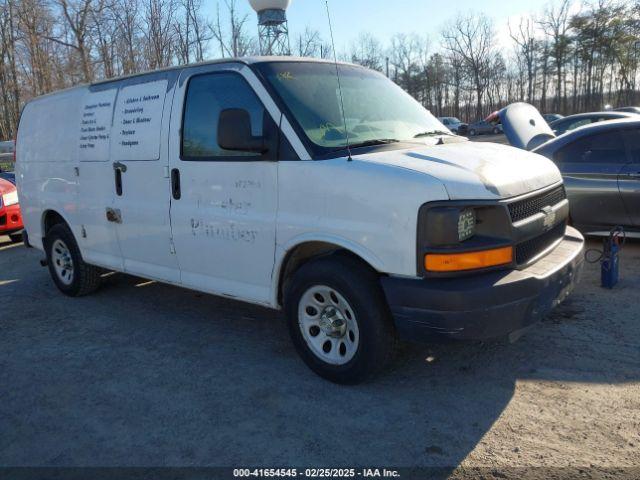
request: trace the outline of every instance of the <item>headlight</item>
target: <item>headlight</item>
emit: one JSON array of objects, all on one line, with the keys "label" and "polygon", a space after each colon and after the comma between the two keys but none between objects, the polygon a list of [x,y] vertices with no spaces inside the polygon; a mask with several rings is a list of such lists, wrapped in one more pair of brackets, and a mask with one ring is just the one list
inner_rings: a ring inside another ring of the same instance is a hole
[{"label": "headlight", "polygon": [[427,240],[430,245],[439,246],[455,245],[471,238],[475,235],[476,229],[476,213],[474,208],[446,207],[442,206],[429,209],[426,223],[427,227]]},{"label": "headlight", "polygon": [[495,201],[472,201],[442,201],[426,203],[421,206],[418,213],[417,238],[417,271],[419,275],[424,275],[481,269],[512,263],[512,253],[509,248],[513,242],[512,224],[508,209],[505,204]]},{"label": "headlight", "polygon": [[462,242],[474,236],[476,229],[476,214],[474,209],[465,209],[459,213],[458,220],[458,241]]},{"label": "headlight", "polygon": [[2,202],[5,206],[9,206],[14,205],[19,203],[18,197],[17,190],[12,191],[12,192],[2,195]]}]

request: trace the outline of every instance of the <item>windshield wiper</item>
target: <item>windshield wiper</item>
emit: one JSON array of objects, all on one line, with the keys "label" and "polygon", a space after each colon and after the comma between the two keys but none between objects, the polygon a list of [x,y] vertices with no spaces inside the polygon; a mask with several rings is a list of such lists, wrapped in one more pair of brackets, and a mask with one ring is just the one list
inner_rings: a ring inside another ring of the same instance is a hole
[{"label": "windshield wiper", "polygon": [[371,146],[379,145],[383,145],[401,142],[397,139],[388,138],[390,139],[377,139],[369,140],[357,143],[349,144],[349,148],[355,148]]},{"label": "windshield wiper", "polygon": [[418,138],[430,136],[443,135],[454,135],[450,132],[446,132],[441,130],[430,130],[432,131],[428,131],[416,134],[413,138]]}]

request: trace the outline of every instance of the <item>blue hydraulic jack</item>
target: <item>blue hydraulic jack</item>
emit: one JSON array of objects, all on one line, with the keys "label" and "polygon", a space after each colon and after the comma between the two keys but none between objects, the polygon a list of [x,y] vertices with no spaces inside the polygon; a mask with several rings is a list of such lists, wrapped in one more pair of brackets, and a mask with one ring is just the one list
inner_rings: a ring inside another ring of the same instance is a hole
[{"label": "blue hydraulic jack", "polygon": [[612,289],[618,283],[619,275],[619,252],[625,240],[625,234],[622,227],[616,227],[610,231],[609,235],[603,242],[603,251],[600,259],[601,267],[601,287]]}]

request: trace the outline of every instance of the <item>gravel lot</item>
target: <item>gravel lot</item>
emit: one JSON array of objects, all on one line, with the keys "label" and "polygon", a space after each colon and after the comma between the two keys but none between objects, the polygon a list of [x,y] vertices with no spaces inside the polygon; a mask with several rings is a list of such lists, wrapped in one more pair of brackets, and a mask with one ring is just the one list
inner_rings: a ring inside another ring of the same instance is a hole
[{"label": "gravel lot", "polygon": [[310,373],[294,351],[279,313],[119,274],[109,276],[99,293],[80,299],[65,298],[55,289],[46,269],[39,266],[40,253],[0,240],[0,466],[327,466],[568,467],[600,468],[640,466],[640,243],[628,244],[621,258],[621,283],[613,292],[599,288],[599,267],[588,265],[578,290],[567,303],[515,344],[484,344],[404,345],[393,369],[373,383],[354,387],[335,386]]}]

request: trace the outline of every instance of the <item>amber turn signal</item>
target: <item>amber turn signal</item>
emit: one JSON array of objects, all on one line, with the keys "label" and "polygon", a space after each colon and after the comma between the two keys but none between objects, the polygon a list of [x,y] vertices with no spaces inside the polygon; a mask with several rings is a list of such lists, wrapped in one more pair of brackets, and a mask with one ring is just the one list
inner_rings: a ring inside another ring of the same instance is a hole
[{"label": "amber turn signal", "polygon": [[503,247],[494,249],[479,251],[461,253],[443,254],[426,254],[424,260],[424,264],[427,271],[436,272],[446,272],[472,270],[507,264],[511,263],[513,258],[513,247]]}]

